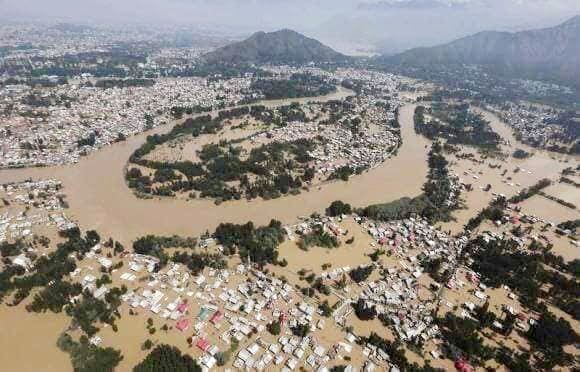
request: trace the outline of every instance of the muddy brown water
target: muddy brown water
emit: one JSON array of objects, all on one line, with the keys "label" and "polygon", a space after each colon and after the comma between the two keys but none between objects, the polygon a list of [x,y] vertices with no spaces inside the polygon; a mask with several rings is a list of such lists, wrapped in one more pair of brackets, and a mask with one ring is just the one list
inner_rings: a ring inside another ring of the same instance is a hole
[{"label": "muddy brown water", "polygon": [[[89,155],[75,165],[58,167],[0,170],[0,183],[22,180],[28,178],[56,178],[63,182],[70,207],[68,214],[78,221],[83,229],[96,229],[105,237],[111,236],[125,243],[145,234],[164,234],[197,235],[208,230],[212,231],[219,222],[244,222],[251,220],[259,224],[266,223],[273,217],[289,223],[295,221],[296,217],[323,210],[334,200],[340,199],[357,206],[389,201],[405,196],[414,196],[420,193],[427,171],[427,154],[430,142],[413,131],[413,114],[415,105],[406,105],[400,111],[400,116],[403,144],[397,156],[387,160],[382,165],[346,182],[334,182],[301,194],[267,201],[261,200],[228,202],[218,206],[209,200],[152,199],[146,200],[136,198],[124,182],[123,169],[130,154],[143,143],[145,136],[152,133],[142,134]],[[69,322],[63,314],[53,315],[22,314],[23,309],[0,309],[0,322],[4,325],[0,339],[0,360],[7,361],[6,370],[38,371],[67,370],[71,367],[68,356],[57,349],[56,344],[57,337]],[[138,351],[138,344],[146,337],[143,322],[133,321],[134,325],[121,324],[122,334],[128,337],[118,339],[104,331],[108,346],[122,347],[126,358],[120,369],[130,368],[146,353]],[[516,181],[522,182],[522,186],[531,184],[544,173],[555,173],[564,165],[552,159],[552,154],[537,151],[533,158],[514,162],[513,167],[518,164],[534,171],[534,177],[518,173]],[[468,210],[458,212],[467,218],[488,203],[489,196],[478,191],[469,196]],[[510,129],[493,115],[486,113],[487,119],[492,119],[492,127],[512,144],[516,143]],[[500,191],[507,188],[496,174],[493,178]],[[168,125],[153,130],[160,133],[171,129]],[[283,256],[291,256],[298,253],[283,250]],[[364,239],[357,236],[356,245],[363,244]],[[270,102],[274,106],[290,101]],[[336,93],[343,96],[349,93],[342,90]],[[491,178],[492,173],[480,167]],[[182,347],[183,341],[172,341]],[[131,351],[125,342],[133,343]],[[471,166],[462,164],[457,170]],[[334,95],[324,99],[341,98]],[[519,144],[519,148],[529,149]]]},{"label": "muddy brown water", "polygon": [[[126,185],[123,176],[123,169],[131,153],[142,144],[145,138],[150,132],[131,137],[127,141],[107,147],[82,159],[75,165],[45,168],[8,169],[0,171],[0,183],[17,181],[29,178],[37,179],[50,177],[62,180],[70,207],[67,213],[85,229],[95,229],[105,236],[111,236],[126,243],[146,234],[160,234],[199,235],[207,230],[212,231],[220,222],[232,222],[239,223],[251,220],[258,224],[263,224],[274,218],[287,222],[293,222],[297,216],[308,215],[315,211],[322,211],[333,201],[339,199],[357,206],[392,200],[405,196],[419,195],[427,170],[426,161],[429,141],[415,134],[413,127],[413,117],[414,105],[408,105],[401,108],[400,118],[402,129],[403,146],[399,150],[398,155],[386,161],[381,165],[359,176],[352,177],[349,182],[335,182],[311,189],[295,196],[287,196],[273,200],[231,201],[217,206],[210,200],[150,199],[138,199]],[[343,97],[349,93],[340,89],[336,94],[322,99],[331,99]],[[155,128],[156,132],[168,131],[170,126]],[[270,104],[282,104],[291,101],[278,101]]]},{"label": "muddy brown water", "polygon": [[[150,132],[131,137],[127,141],[109,146],[82,159],[75,165],[56,167],[0,170],[0,183],[31,178],[35,179],[51,177],[62,180],[70,207],[67,213],[85,229],[95,229],[105,236],[110,236],[125,243],[147,234],[174,234],[196,236],[206,231],[211,231],[221,222],[243,223],[250,220],[261,225],[275,218],[287,223],[294,222],[298,216],[308,215],[315,211],[322,212],[333,200],[342,200],[360,208],[369,204],[391,201],[404,196],[412,197],[420,194],[427,172],[427,156],[430,142],[413,131],[413,114],[415,105],[407,104],[400,111],[401,132],[403,143],[398,154],[377,167],[351,179],[347,182],[338,181],[314,187],[295,196],[287,196],[272,200],[230,201],[217,206],[210,200],[191,200],[160,198],[146,200],[137,198],[125,184],[123,170],[131,153],[142,144],[145,138]],[[519,165],[534,170],[534,177],[522,182],[522,186],[527,186],[545,174],[554,176],[559,169],[577,163],[577,158],[570,158],[572,162],[566,165],[553,159],[554,155],[543,151],[534,150],[534,157],[521,161],[511,160],[514,166]],[[491,113],[484,112],[493,129],[515,146],[531,151],[526,145],[517,144],[510,128]],[[468,209],[460,212],[458,227],[474,213],[488,203],[487,198],[476,197],[478,202],[468,203]],[[335,94],[317,98],[317,101],[341,98],[350,95],[349,91],[340,88]],[[265,101],[266,105],[275,106],[297,100]],[[158,133],[168,131],[171,127],[167,125],[153,130]],[[314,99],[302,99],[303,103]],[[513,193],[520,189],[514,186]]]}]

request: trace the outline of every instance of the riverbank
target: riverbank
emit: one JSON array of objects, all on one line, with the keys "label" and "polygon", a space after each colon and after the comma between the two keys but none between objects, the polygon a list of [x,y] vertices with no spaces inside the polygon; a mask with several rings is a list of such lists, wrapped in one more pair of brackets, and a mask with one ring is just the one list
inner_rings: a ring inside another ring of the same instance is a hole
[{"label": "riverbank", "polygon": [[[241,223],[251,220],[258,224],[263,224],[274,218],[290,223],[300,216],[323,210],[334,200],[342,200],[358,207],[420,194],[427,170],[426,161],[430,142],[415,133],[413,127],[414,105],[407,105],[400,109],[401,134],[403,143],[397,155],[379,166],[351,179],[347,182],[334,182],[294,196],[288,196],[273,200],[233,201],[216,206],[211,200],[138,199],[126,185],[122,171],[131,153],[141,145],[146,136],[155,133],[162,133],[171,129],[171,125],[156,128],[152,131],[135,136],[83,158],[78,164],[59,167],[0,170],[0,182],[8,182],[26,179],[56,178],[62,181],[70,208],[66,212],[84,229],[96,229],[104,236],[112,236],[127,244],[138,237],[148,234],[194,236],[213,229],[221,222]],[[344,98],[352,93],[340,87],[334,94],[313,99],[309,98],[303,100],[318,101]],[[263,102],[267,105],[277,105],[291,102],[291,100]]]}]

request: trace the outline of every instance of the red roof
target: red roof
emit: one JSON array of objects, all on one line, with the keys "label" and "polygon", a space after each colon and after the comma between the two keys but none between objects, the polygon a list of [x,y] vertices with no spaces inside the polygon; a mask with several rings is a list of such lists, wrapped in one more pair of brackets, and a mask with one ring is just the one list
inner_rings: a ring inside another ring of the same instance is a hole
[{"label": "red roof", "polygon": [[176,327],[178,330],[183,332],[184,331],[189,327],[189,320],[185,318],[182,318],[177,322]]},{"label": "red roof", "polygon": [[188,307],[187,302],[184,302],[180,304],[177,308],[178,311],[182,313],[185,313],[187,311]]},{"label": "red roof", "polygon": [[207,351],[209,349],[210,345],[210,344],[205,338],[201,338],[197,341],[196,346],[203,351]]},{"label": "red roof", "polygon": [[473,367],[462,359],[460,359],[455,362],[455,368],[460,372],[472,372],[474,371]]},{"label": "red roof", "polygon": [[215,312],[210,319],[210,322],[214,324],[220,322],[223,317],[223,315],[219,310]]}]

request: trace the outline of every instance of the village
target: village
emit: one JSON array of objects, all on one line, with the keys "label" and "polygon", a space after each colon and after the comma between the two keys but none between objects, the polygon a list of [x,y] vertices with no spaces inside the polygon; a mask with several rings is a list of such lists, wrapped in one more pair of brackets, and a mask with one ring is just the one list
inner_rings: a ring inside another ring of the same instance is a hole
[{"label": "village", "polygon": [[[69,84],[52,88],[44,88],[39,91],[24,85],[12,85],[5,88],[0,93],[2,112],[9,113],[3,120],[4,124],[0,132],[1,166],[6,167],[62,165],[77,162],[81,156],[144,131],[172,121],[170,108],[179,106],[211,108],[232,105],[244,99],[244,92],[249,86],[250,80],[244,78],[212,83],[202,78],[170,79],[158,79],[151,87],[131,87],[106,89],[83,86],[82,80],[75,84]],[[31,96],[37,97],[38,104],[25,104]]]},{"label": "village", "polygon": [[506,108],[494,107],[494,110],[499,114],[501,118],[513,128],[521,142],[531,145],[531,146],[544,149],[549,148],[555,151],[575,153],[574,147],[577,143],[579,119],[573,115],[569,117],[563,115],[567,113],[562,113],[550,107],[538,107],[533,105],[517,104],[508,104]]},{"label": "village", "polygon": [[55,227],[59,231],[67,230],[76,226],[66,215],[65,210],[67,204],[64,195],[61,190],[61,182],[54,180],[42,180],[38,181],[29,181],[18,183],[0,185],[0,197],[3,202],[5,210],[0,217],[0,242],[31,238],[39,231],[32,231],[38,228],[48,230]]},{"label": "village", "polygon": [[[124,251],[117,255],[105,241],[95,245],[70,275],[70,280],[77,281],[97,299],[103,300],[113,285],[128,288],[121,298],[124,303],[118,310],[121,315],[119,337],[107,325],[89,341],[94,345],[116,346],[127,322],[144,324],[154,342],[171,342],[195,356],[202,367],[211,370],[218,367],[228,370],[308,369],[324,371],[340,364],[355,371],[398,370],[401,366],[394,362],[387,351],[372,341],[371,332],[378,334],[389,342],[401,342],[409,364],[427,362],[435,368],[452,369],[458,353],[441,332],[439,319],[449,313],[464,319],[476,319],[477,309],[486,306],[497,315],[490,341],[504,338],[505,323],[500,320],[505,311],[519,318],[514,325],[525,333],[538,318],[518,301],[518,295],[505,285],[498,289],[483,285],[481,275],[464,262],[465,249],[472,236],[452,237],[419,218],[387,222],[373,221],[355,214],[333,217],[311,217],[284,227],[288,237],[280,248],[281,261],[288,259],[286,266],[268,265],[261,269],[235,256],[227,259],[224,268],[207,267],[194,274],[183,264],[171,262],[159,270],[159,258]],[[485,240],[504,239],[497,228],[522,223],[557,227],[544,219],[518,212],[512,205],[500,221],[490,221],[489,229],[478,234]],[[330,235],[339,243],[336,248],[313,247],[303,250],[300,243],[306,236],[320,232]],[[213,238],[201,238],[196,251],[219,253],[225,249]],[[328,259],[320,250],[332,255],[333,263],[318,265]],[[424,351],[424,360],[417,359],[416,346]],[[530,242],[514,237],[523,249]],[[102,281],[102,273],[109,273],[112,282]],[[553,239],[566,239],[559,234]],[[305,290],[311,282],[312,290]]]}]

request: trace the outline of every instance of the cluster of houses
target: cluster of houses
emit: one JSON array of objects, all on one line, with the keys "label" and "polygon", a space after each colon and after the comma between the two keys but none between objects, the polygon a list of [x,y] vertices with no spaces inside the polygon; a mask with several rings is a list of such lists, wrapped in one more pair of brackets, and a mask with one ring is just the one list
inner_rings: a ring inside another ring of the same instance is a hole
[{"label": "cluster of houses", "polygon": [[[192,107],[199,106],[209,108],[233,104],[244,99],[244,91],[249,88],[250,80],[245,78],[233,79],[217,83],[210,83],[206,78],[160,78],[151,86],[115,88],[101,88],[84,86],[79,82],[47,88],[32,88],[25,86],[10,86],[0,89],[0,111],[7,113],[3,120],[4,124],[0,130],[0,166],[7,167],[30,165],[57,165],[77,162],[80,156],[171,120],[169,110],[173,107]],[[50,100],[54,97],[67,97],[66,103],[59,102],[39,107],[30,105],[26,98],[33,93],[43,99]],[[5,107],[12,107],[8,114]]]},{"label": "cluster of houses", "polygon": [[34,236],[34,226],[55,226],[60,230],[66,230],[76,226],[73,222],[69,220],[63,211],[63,196],[61,192],[61,184],[58,180],[50,180],[28,181],[0,185],[0,197],[5,207],[11,206],[13,208],[6,208],[4,213],[0,214],[0,241],[21,239]]},{"label": "cluster of houses", "polygon": [[[240,347],[232,350],[232,366],[239,369],[269,370],[273,368],[292,370],[302,366],[312,370],[323,367],[341,354],[346,355],[352,351],[354,339],[350,337],[333,345],[324,346],[318,341],[316,331],[324,329],[325,323],[314,304],[310,303],[288,283],[241,264],[234,269],[207,269],[197,276],[190,275],[189,270],[180,264],[170,263],[167,268],[157,272],[149,272],[144,264],[136,268],[134,264],[129,265],[134,274],[145,273],[149,279],[144,287],[127,292],[122,298],[135,312],[142,311],[148,312],[173,325],[173,331],[192,335],[190,345],[198,350],[198,362],[208,369],[215,368],[219,353],[228,352],[234,343]],[[303,337],[295,336],[290,329],[299,325],[309,325],[311,332]],[[273,321],[279,324],[281,332],[277,337],[266,330]],[[131,264],[147,256],[130,255]],[[120,277],[132,281],[125,271]]]},{"label": "cluster of houses", "polygon": [[553,144],[556,139],[564,136],[564,127],[553,123],[558,116],[556,110],[536,108],[519,104],[510,104],[506,107],[500,108],[494,108],[494,111],[498,112],[503,121],[504,121],[515,130],[522,142],[541,148]]},{"label": "cluster of houses", "polygon": [[[466,236],[452,237],[419,218],[388,222],[380,222],[354,216],[354,220],[372,239],[371,246],[382,252],[378,260],[369,263],[380,275],[353,285],[346,290],[332,291],[339,299],[330,318],[324,317],[315,299],[304,295],[285,280],[243,264],[226,269],[205,268],[200,274],[194,274],[182,264],[170,262],[162,270],[156,271],[159,261],[156,257],[131,253],[121,253],[125,265],[113,265],[114,258],[104,254],[100,244],[95,245],[86,256],[87,261],[70,274],[95,296],[102,299],[108,293],[110,285],[99,283],[100,268],[111,272],[115,285],[124,284],[130,289],[121,297],[130,310],[170,326],[169,331],[183,334],[199,363],[208,370],[217,368],[226,354],[232,370],[296,370],[300,368],[327,372],[332,365],[345,364],[355,358],[364,371],[397,370],[387,352],[371,344],[360,345],[358,337],[347,326],[353,314],[353,304],[363,300],[366,307],[373,307],[380,318],[400,341],[425,345],[434,359],[441,357],[441,333],[433,318],[438,310],[457,311],[461,317],[473,317],[474,310],[489,300],[488,288],[480,282],[478,273],[458,264],[458,259],[468,240]],[[293,233],[306,234],[318,225],[338,237],[344,234],[341,224],[342,218],[321,217],[308,219],[285,229]],[[506,287],[510,301],[504,303],[504,310],[513,313],[517,318],[516,326],[525,331],[534,320],[521,314],[516,296]],[[442,287],[424,273],[425,262],[441,258],[440,272],[452,273]],[[319,277],[325,283],[331,283],[349,274],[354,268],[346,266],[320,272]],[[502,234],[486,232],[484,238],[499,239]],[[306,326],[309,332],[299,335],[293,330]],[[279,324],[280,333],[269,331],[273,323]],[[492,325],[499,331],[504,327],[499,320]],[[215,245],[210,239],[201,245]],[[30,262],[22,261],[22,267],[30,266]],[[100,343],[98,336],[91,342]],[[359,352],[365,357],[359,362]],[[348,370],[357,370],[349,364]]]},{"label": "cluster of houses", "polygon": [[[320,121],[326,116],[317,114],[317,120],[309,120],[305,122],[297,121],[291,122],[282,127],[277,127],[264,132],[258,133],[250,137],[250,142],[254,144],[274,141],[281,142],[289,142],[301,139],[313,139],[317,147],[308,153],[313,160],[313,165],[318,173],[322,175],[327,175],[342,167],[347,166],[353,169],[368,169],[378,166],[391,156],[400,143],[400,134],[397,128],[390,125],[395,118],[395,112],[400,103],[397,99],[389,100],[389,109],[376,104],[387,101],[371,96],[361,96],[353,99],[353,111],[336,122],[328,123]],[[309,104],[308,108],[319,113],[322,106],[318,104]],[[355,129],[351,123],[355,121],[360,122]]]},{"label": "cluster of houses", "polygon": [[[432,296],[428,301],[420,296],[419,292],[421,285],[420,279],[423,275],[423,262],[440,258],[444,259],[440,271],[451,269],[456,265],[460,253],[467,242],[467,237],[454,238],[436,229],[425,220],[410,218],[402,221],[383,223],[361,221],[362,224],[376,241],[378,246],[386,252],[391,252],[391,258],[397,261],[398,265],[381,267],[384,275],[380,280],[362,283],[362,292],[352,299],[353,303],[362,298],[368,307],[375,307],[377,314],[381,314],[391,322],[399,338],[404,341],[415,342],[420,339],[426,341],[439,335],[438,327],[433,324],[432,312],[438,305],[438,296]],[[436,284],[433,289],[435,293],[439,289]]]}]

